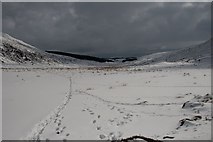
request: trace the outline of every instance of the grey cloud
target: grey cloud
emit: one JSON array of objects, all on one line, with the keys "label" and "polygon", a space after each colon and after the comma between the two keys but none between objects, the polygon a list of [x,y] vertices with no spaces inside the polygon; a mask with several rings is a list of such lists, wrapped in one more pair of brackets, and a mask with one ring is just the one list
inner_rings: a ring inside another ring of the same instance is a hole
[{"label": "grey cloud", "polygon": [[63,3],[51,3],[3,3],[3,31],[44,50],[59,50],[84,54],[88,54],[105,57],[110,56],[140,56],[151,53],[156,52],[176,49],[206,40],[210,38],[211,30],[211,3],[139,3],[104,3],[75,2]]}]

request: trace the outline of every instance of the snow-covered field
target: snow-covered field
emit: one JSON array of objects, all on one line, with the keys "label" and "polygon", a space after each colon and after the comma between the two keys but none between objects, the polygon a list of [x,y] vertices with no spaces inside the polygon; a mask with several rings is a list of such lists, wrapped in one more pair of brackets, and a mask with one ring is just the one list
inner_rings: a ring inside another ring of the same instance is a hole
[{"label": "snow-covered field", "polygon": [[119,140],[135,136],[142,136],[157,140],[211,140],[212,102],[213,96],[211,92],[211,46],[212,38],[198,45],[193,46],[170,52],[156,53],[138,58],[136,61],[126,62],[117,61],[110,63],[100,63],[49,54],[4,33],[0,39],[2,40],[0,57],[3,67],[0,71],[2,75],[0,79],[2,82],[2,122],[3,140],[65,140]]},{"label": "snow-covered field", "polygon": [[3,134],[3,138],[10,139],[18,139],[23,136],[27,135],[27,132],[32,128],[32,124],[37,123],[40,119],[44,117],[56,106],[62,101],[68,88],[69,88],[67,80],[63,78],[46,73],[42,72],[32,71],[27,72],[3,72],[2,76],[3,78]]},{"label": "snow-covered field", "polygon": [[26,70],[20,69],[3,69],[2,80],[3,78],[3,139],[45,139],[54,140],[58,139],[77,140],[97,140],[102,139],[106,140],[121,139],[136,135],[139,135],[161,140],[167,139],[186,140],[211,140],[211,122],[212,118],[211,113],[212,94],[211,93],[211,70],[208,68],[199,68],[189,67],[185,68],[181,66],[174,68],[173,66],[170,68],[164,64],[159,64],[153,68],[143,68],[143,65],[139,68],[130,67],[116,68],[100,68],[54,69],[32,69]]}]

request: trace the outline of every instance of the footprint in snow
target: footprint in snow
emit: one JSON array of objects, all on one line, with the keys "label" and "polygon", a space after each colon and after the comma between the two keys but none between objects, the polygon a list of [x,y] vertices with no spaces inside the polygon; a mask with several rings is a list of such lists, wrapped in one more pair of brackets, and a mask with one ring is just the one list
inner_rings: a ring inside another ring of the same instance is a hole
[{"label": "footprint in snow", "polygon": [[120,110],[119,112],[121,113],[125,113],[124,112]]},{"label": "footprint in snow", "polygon": [[61,125],[61,121],[56,125],[60,126]]},{"label": "footprint in snow", "polygon": [[114,133],[116,132],[110,132],[108,136],[109,139],[112,140],[117,140],[122,137],[123,134],[120,132]]},{"label": "footprint in snow", "polygon": [[126,123],[128,122],[120,121],[122,122],[117,123],[117,126],[122,126]]},{"label": "footprint in snow", "polygon": [[184,95],[191,95],[193,93],[187,93]]},{"label": "footprint in snow", "polygon": [[66,129],[66,126],[59,128],[58,126],[56,129],[56,134],[60,134],[64,132],[64,129]]},{"label": "footprint in snow", "polygon": [[95,129],[100,130],[101,130],[101,127],[99,126]]},{"label": "footprint in snow", "polygon": [[114,106],[110,109],[112,110],[116,107]]}]

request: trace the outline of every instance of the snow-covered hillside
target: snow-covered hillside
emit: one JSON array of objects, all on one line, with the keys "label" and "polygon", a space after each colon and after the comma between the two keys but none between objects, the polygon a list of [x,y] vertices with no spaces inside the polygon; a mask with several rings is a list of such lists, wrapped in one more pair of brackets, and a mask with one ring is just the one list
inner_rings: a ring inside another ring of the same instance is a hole
[{"label": "snow-covered hillside", "polygon": [[0,58],[1,62],[4,67],[14,67],[15,65],[21,67],[27,68],[32,67],[57,67],[55,68],[62,67],[69,67],[90,66],[102,66],[111,65],[112,63],[106,64],[108,63],[101,63],[94,61],[77,59],[77,58],[60,55],[48,53],[28,44],[9,35],[4,33],[3,32],[1,37],[0,35],[0,40],[1,42],[0,47],[1,51],[0,54]]},{"label": "snow-covered hillside", "polygon": [[212,38],[207,41],[203,43],[196,45],[188,47],[183,48],[175,51],[165,52],[161,52],[152,54],[139,58],[138,61],[133,62],[135,63],[131,63],[131,65],[142,65],[155,64],[161,62],[175,62],[190,63],[194,65],[204,66],[206,67],[210,67],[211,55],[211,42]]},{"label": "snow-covered hillside", "polygon": [[[200,66],[210,67],[211,51],[211,41],[212,39],[200,44],[189,47],[183,48],[179,50],[167,52],[161,52],[148,55],[138,58],[134,58],[134,60],[127,60],[128,58],[121,59],[122,61],[116,59],[112,62],[104,63],[99,63],[94,61],[90,61],[77,59],[70,57],[48,53],[45,52],[20,40],[14,38],[7,34],[3,33],[1,39],[2,41],[2,45],[0,45],[1,50],[0,55],[0,59],[3,64],[20,64],[24,65],[29,64],[33,65],[36,64],[43,65],[45,64],[57,66],[61,65],[62,66],[66,65],[71,66],[75,65],[79,66],[79,65],[102,66],[133,66],[131,65],[137,66],[154,64],[162,62],[169,62],[167,63],[175,62],[190,63],[194,65],[200,64]],[[126,62],[123,61],[124,59],[128,61]],[[113,59],[109,58],[111,60]]]},{"label": "snow-covered hillside", "polygon": [[3,33],[1,38],[2,42],[1,46],[0,44],[1,51],[0,55],[0,59],[3,64],[32,64],[30,65],[39,64],[47,64],[49,65],[54,64],[58,65],[59,64],[65,64],[72,63],[76,60],[75,59],[61,56],[57,55],[52,55],[45,52],[20,40],[14,38],[7,34]]},{"label": "snow-covered hillside", "polygon": [[209,40],[205,42],[198,45],[193,46],[176,51],[171,53],[166,57],[166,61],[173,62],[179,61],[194,62],[202,62],[204,60],[209,59],[210,62],[211,56],[211,42],[212,38],[211,41],[209,38]]}]

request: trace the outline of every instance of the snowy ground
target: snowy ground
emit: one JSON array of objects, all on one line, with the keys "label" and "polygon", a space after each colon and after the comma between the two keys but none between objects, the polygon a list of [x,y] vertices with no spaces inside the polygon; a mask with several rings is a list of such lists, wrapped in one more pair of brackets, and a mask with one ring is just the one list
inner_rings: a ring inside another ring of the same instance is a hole
[{"label": "snowy ground", "polygon": [[162,140],[167,136],[179,140],[211,140],[211,104],[212,100],[211,87],[211,69],[175,68],[167,68],[159,67],[149,70],[142,67],[139,69],[125,67],[121,69],[106,68],[98,70],[94,69],[55,69],[47,70],[35,69],[31,69],[27,71],[20,69],[3,70],[3,139],[48,139],[52,140],[59,139],[75,140],[80,139],[84,140],[113,139],[119,139],[129,137],[135,135],[139,135]]},{"label": "snowy ground", "polygon": [[69,88],[67,80],[63,78],[46,73],[42,72],[32,71],[27,72],[3,72],[3,113],[3,139],[18,139],[26,135],[28,131],[32,128],[32,126],[49,113],[54,108],[64,99],[65,94]]}]

